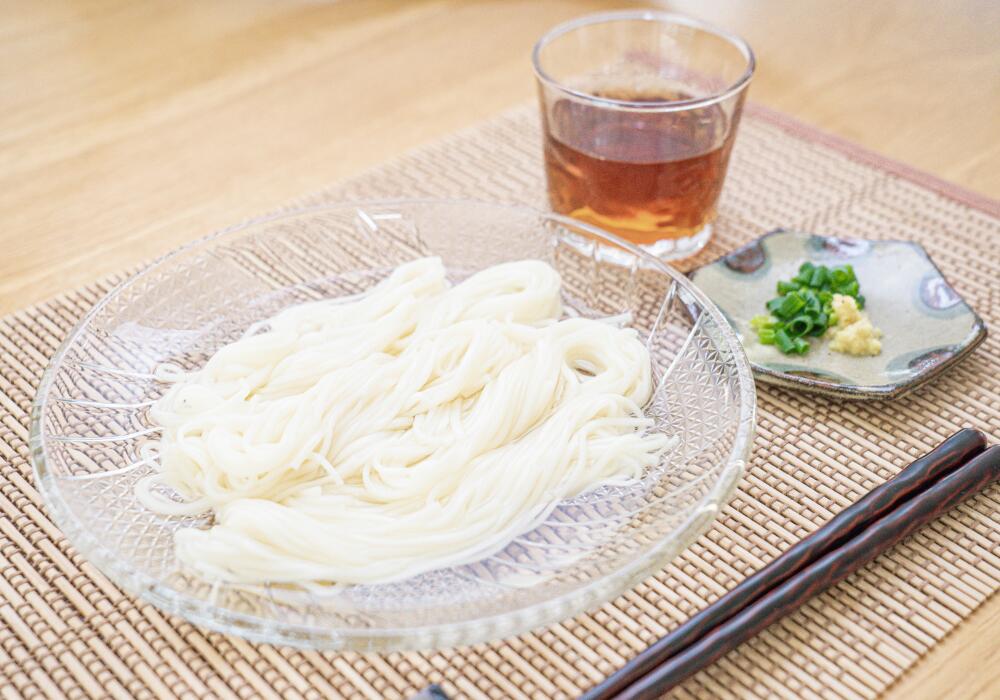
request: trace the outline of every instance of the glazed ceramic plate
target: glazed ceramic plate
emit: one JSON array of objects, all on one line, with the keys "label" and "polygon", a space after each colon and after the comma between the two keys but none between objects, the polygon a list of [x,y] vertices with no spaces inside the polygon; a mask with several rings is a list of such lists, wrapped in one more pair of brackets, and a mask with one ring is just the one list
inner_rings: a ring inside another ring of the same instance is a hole
[{"label": "glazed ceramic plate", "polygon": [[[779,229],[690,274],[693,280],[719,306],[742,341],[759,381],[845,398],[862,399],[893,399],[923,384],[964,357],[986,338],[986,324],[950,286],[920,244],[904,241],[874,241],[825,237]],[[829,351],[826,342],[815,342],[806,356],[785,356],[773,346],[760,345],[748,322],[753,316],[765,312],[764,303],[775,296],[776,281],[793,277],[804,260],[829,266],[847,263],[853,265],[867,301],[866,310],[875,325],[884,331],[882,354],[874,357],[853,357]]]}]

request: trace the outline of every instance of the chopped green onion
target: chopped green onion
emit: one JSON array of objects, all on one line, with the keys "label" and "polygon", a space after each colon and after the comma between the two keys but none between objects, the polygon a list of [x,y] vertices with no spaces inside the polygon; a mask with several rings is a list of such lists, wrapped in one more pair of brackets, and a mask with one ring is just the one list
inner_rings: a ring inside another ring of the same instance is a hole
[{"label": "chopped green onion", "polygon": [[780,319],[786,319],[798,313],[801,309],[805,307],[806,301],[797,293],[791,293],[772,300],[767,304],[768,309],[773,314]]},{"label": "chopped green onion", "polygon": [[808,286],[810,283],[814,269],[815,269],[813,265],[807,261],[800,266],[797,276],[793,278],[793,282],[799,283],[801,285]]},{"label": "chopped green onion", "polygon": [[818,314],[822,309],[822,303],[816,294],[810,291],[810,296],[808,297],[804,308],[811,313]]},{"label": "chopped green onion", "polygon": [[776,345],[784,354],[805,354],[810,347],[806,337],[822,337],[830,327],[838,324],[838,318],[832,306],[833,294],[842,294],[856,298],[859,310],[866,304],[853,268],[850,264],[828,267],[805,261],[800,266],[796,275],[792,279],[776,281],[777,296],[765,303],[768,313],[751,318],[749,325],[756,332],[761,343],[767,345]]},{"label": "chopped green onion", "polygon": [[800,314],[786,323],[785,328],[790,337],[799,337],[805,335],[811,331],[815,325],[813,320],[808,314]]},{"label": "chopped green onion", "polygon": [[857,297],[859,290],[859,286],[858,281],[854,280],[836,289],[837,292],[848,296]]},{"label": "chopped green onion", "polygon": [[839,266],[831,269],[829,274],[831,286],[835,288],[841,287],[855,280],[855,278],[852,270],[846,266]]},{"label": "chopped green onion", "polygon": [[820,266],[813,270],[809,286],[820,289],[829,282],[829,275],[828,268]]},{"label": "chopped green onion", "polygon": [[792,339],[783,328],[777,330],[775,334],[775,340],[777,345],[782,352],[786,354],[792,354],[795,350],[796,346]]}]

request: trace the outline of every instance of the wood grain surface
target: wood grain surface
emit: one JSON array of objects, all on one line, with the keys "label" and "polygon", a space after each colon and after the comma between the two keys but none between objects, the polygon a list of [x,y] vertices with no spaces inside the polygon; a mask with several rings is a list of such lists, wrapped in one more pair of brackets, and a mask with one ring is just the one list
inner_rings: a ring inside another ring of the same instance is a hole
[{"label": "wood grain surface", "polygon": [[[409,0],[212,0],[9,0],[0,5],[0,310],[8,312],[139,262],[220,227],[259,213],[529,98],[535,93],[527,54],[536,38],[553,23],[590,11],[633,4],[619,0]],[[863,0],[782,2],[778,0],[681,0],[660,5],[716,22],[745,35],[757,51],[759,67],[750,98],[984,194],[1000,198],[1000,4],[990,0]],[[888,692],[890,698],[985,698],[1000,685],[1000,597],[995,596]]]}]

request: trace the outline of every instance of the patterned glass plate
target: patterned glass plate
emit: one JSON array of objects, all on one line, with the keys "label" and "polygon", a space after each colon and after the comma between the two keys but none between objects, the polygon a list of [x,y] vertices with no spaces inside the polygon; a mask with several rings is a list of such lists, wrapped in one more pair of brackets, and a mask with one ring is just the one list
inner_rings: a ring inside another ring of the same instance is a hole
[{"label": "patterned glass plate", "polygon": [[[321,648],[388,649],[454,645],[514,634],[574,614],[615,595],[665,564],[705,529],[729,497],[744,468],[754,429],[754,382],[740,342],[718,310],[685,278],[645,253],[598,230],[564,218],[524,208],[464,201],[386,201],[345,204],[282,214],[225,230],[164,257],[114,290],[87,315],[60,348],[43,378],[33,412],[32,451],[37,481],[56,520],[79,551],[122,587],[166,610],[203,626],[261,641]],[[177,566],[172,538],[177,529],[207,526],[210,517],[163,517],[147,511],[134,497],[135,483],[153,468],[140,457],[139,447],[157,433],[146,411],[165,389],[151,374],[164,361],[196,369],[220,346],[239,337],[250,324],[294,303],[355,293],[371,286],[402,262],[430,254],[441,256],[453,280],[504,261],[536,257],[555,265],[564,279],[564,301],[569,313],[590,316],[628,315],[651,349],[657,390],[647,409],[660,430],[679,437],[681,445],[632,487],[601,488],[560,504],[543,525],[514,539],[504,550],[471,565],[433,571],[399,583],[312,588],[211,584]],[[602,253],[608,244],[619,247],[612,265]]]}]

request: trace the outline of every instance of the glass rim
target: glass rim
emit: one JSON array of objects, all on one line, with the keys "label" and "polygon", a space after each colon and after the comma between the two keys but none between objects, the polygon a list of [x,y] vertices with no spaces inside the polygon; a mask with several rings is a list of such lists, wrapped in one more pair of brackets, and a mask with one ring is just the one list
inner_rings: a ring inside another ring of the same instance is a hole
[{"label": "glass rim", "polygon": [[[590,14],[561,23],[546,32],[536,43],[532,51],[532,63],[536,77],[542,84],[572,96],[612,107],[648,111],[680,111],[713,105],[739,93],[747,87],[755,71],[756,61],[754,53],[748,43],[738,35],[706,22],[682,14],[653,10],[625,10]],[[579,28],[596,24],[608,23],[623,20],[647,21],[687,26],[712,34],[727,41],[742,53],[747,63],[745,70],[739,78],[723,90],[704,97],[671,101],[635,101],[601,97],[585,91],[572,88],[555,79],[541,67],[540,52],[554,40]]]}]

